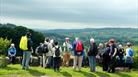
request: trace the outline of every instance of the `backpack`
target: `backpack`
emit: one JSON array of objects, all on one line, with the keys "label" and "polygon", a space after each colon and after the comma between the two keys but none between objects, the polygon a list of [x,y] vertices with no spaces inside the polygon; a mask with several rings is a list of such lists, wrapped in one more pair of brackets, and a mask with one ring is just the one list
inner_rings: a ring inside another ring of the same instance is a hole
[{"label": "backpack", "polygon": [[78,52],[82,52],[83,50],[82,42],[80,41],[78,41],[76,45],[76,51]]},{"label": "backpack", "polygon": [[27,36],[22,36],[20,42],[19,46],[21,50],[28,50],[28,40]]},{"label": "backpack", "polygon": [[128,53],[130,54],[128,55],[132,57],[133,55],[133,50],[131,49],[129,49]]},{"label": "backpack", "polygon": [[44,53],[48,53],[49,49],[48,51],[48,45],[44,44],[43,47],[42,53],[43,52]]},{"label": "backpack", "polygon": [[102,56],[109,56],[110,48],[109,47],[105,49]]},{"label": "backpack", "polygon": [[60,56],[60,49],[59,48],[61,47],[56,48],[55,46],[55,56],[58,57]]},{"label": "backpack", "polygon": [[37,53],[41,54],[43,51],[43,47],[41,46],[39,46],[37,50]]}]

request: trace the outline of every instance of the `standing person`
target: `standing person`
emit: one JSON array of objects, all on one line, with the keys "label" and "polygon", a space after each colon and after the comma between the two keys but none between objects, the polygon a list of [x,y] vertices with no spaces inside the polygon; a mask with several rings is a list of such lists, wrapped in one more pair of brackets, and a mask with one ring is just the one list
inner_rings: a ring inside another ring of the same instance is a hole
[{"label": "standing person", "polygon": [[99,64],[103,63],[102,62],[103,56],[102,58],[104,51],[104,47],[103,43],[99,43],[98,50],[98,54],[96,55],[96,59]]},{"label": "standing person", "polygon": [[42,53],[43,59],[43,67],[46,68],[47,67],[47,63],[48,57],[47,55],[49,51],[48,47],[49,41],[49,39],[46,39],[44,42],[43,47],[42,45],[43,49]]},{"label": "standing person", "polygon": [[134,52],[132,48],[132,45],[129,41],[127,44],[126,54],[125,58],[126,56],[126,66],[129,67],[129,71],[131,71],[133,60],[133,58]]},{"label": "standing person", "polygon": [[69,66],[69,64],[71,53],[71,47],[72,49],[70,42],[69,43],[69,38],[65,38],[66,40],[63,44],[64,49],[63,62],[63,66]]},{"label": "standing person", "polygon": [[55,40],[51,39],[49,44],[48,45],[48,50],[49,50],[47,54],[48,59],[47,60],[46,67],[49,68],[53,66],[53,53],[54,41]]},{"label": "standing person", "polygon": [[90,69],[91,72],[95,72],[96,70],[96,56],[98,52],[98,49],[96,43],[95,43],[93,38],[91,38],[90,41],[90,47],[88,52],[88,56]]},{"label": "standing person", "polygon": [[33,47],[32,42],[33,44],[31,37],[31,33],[29,32],[27,32],[25,36],[22,36],[20,43],[20,47],[23,51],[23,56],[22,65],[22,69],[25,70],[29,69],[29,63],[31,54],[31,50],[33,53],[33,50],[32,45]]},{"label": "standing person", "polygon": [[40,63],[40,66],[43,67],[43,54],[42,56],[43,48],[43,43],[39,43],[41,44],[36,48],[35,53],[38,55]]},{"label": "standing person", "polygon": [[61,59],[61,54],[62,50],[61,47],[58,46],[58,42],[53,43],[55,44],[55,47],[53,47],[53,54],[54,52],[53,57],[53,63],[54,71],[58,71],[59,73],[60,69]]},{"label": "standing person", "polygon": [[82,61],[82,56],[84,48],[83,44],[82,43],[79,39],[80,38],[75,38],[75,40],[73,44],[74,58],[74,66],[73,67],[75,71],[78,66],[78,70],[81,71]]},{"label": "standing person", "polygon": [[103,59],[102,63],[103,69],[103,71],[108,71],[109,64],[110,58],[109,54],[110,52],[110,48],[109,43],[105,43],[105,47],[106,46],[104,50],[103,57],[102,55]]},{"label": "standing person", "polygon": [[116,64],[115,65],[116,61],[115,58],[116,60],[117,48],[115,42],[115,40],[114,39],[110,39],[109,42],[110,47],[110,51],[109,56],[110,56],[110,60],[108,72],[110,72],[114,73],[115,72],[115,68]]},{"label": "standing person", "polygon": [[13,44],[11,44],[10,48],[8,50],[8,54],[10,61],[10,63],[14,64],[15,62],[16,50],[15,45]]},{"label": "standing person", "polygon": [[118,61],[117,62],[119,66],[123,66],[124,64],[124,49],[122,45],[121,44],[118,46],[117,59]]}]

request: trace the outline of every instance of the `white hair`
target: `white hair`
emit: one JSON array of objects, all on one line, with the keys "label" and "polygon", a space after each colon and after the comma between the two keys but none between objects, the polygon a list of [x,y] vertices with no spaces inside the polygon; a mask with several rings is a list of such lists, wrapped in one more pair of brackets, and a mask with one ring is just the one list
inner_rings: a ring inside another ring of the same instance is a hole
[{"label": "white hair", "polygon": [[54,40],[52,39],[51,38],[50,43],[54,43]]},{"label": "white hair", "polygon": [[77,41],[80,39],[77,37],[74,39]]},{"label": "white hair", "polygon": [[90,42],[94,42],[94,38],[92,38],[91,37]]},{"label": "white hair", "polygon": [[99,48],[103,48],[104,47],[103,43],[99,43]]},{"label": "white hair", "polygon": [[123,48],[123,47],[120,43],[119,48]]},{"label": "white hair", "polygon": [[14,47],[16,45],[12,43],[11,46]]}]

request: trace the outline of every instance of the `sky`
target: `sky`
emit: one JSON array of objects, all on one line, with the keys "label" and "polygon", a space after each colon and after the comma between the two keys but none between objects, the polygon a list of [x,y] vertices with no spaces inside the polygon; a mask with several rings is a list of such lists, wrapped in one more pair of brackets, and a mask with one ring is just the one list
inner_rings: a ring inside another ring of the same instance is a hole
[{"label": "sky", "polygon": [[124,28],[138,28],[138,0],[0,0],[0,23],[10,23],[18,25],[21,25],[29,28],[46,29],[72,29],[91,28],[99,28],[112,27],[119,28],[117,27]]}]

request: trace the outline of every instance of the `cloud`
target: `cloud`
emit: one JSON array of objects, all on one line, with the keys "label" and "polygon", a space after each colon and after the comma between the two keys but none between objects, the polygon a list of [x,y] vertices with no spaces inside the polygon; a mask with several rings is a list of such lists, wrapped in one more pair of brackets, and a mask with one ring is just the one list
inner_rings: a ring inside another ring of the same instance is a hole
[{"label": "cloud", "polygon": [[[90,25],[94,24],[98,26],[102,27],[102,25],[109,25],[111,26],[116,25],[121,26],[119,25],[128,26],[126,25],[132,26],[132,25],[136,26],[138,25],[137,20],[138,22],[138,1],[136,0],[2,0],[1,3],[1,17],[6,18],[20,19],[20,21],[23,20],[30,20],[34,21],[34,20],[46,22],[46,21],[50,21],[56,24],[56,22],[61,24],[63,26],[68,25],[64,23],[73,24],[78,23],[80,23],[76,26],[81,28],[82,25],[79,24],[87,25],[91,24]],[[31,23],[30,22],[26,22],[26,24],[31,25]],[[3,22],[7,22],[4,20],[3,18]],[[46,24],[50,26],[52,24]],[[38,24],[36,23],[34,22],[34,24]],[[41,23],[40,25],[42,25]]]}]

